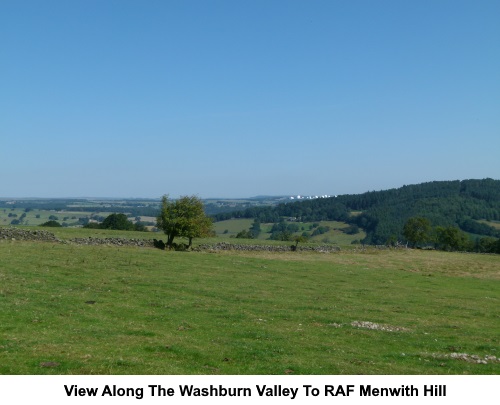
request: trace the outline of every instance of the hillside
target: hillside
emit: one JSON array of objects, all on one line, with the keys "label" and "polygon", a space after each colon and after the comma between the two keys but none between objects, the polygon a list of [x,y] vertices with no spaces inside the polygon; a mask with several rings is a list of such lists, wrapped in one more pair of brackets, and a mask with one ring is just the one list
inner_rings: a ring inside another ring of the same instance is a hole
[{"label": "hillside", "polygon": [[402,232],[404,224],[410,217],[423,217],[428,219],[433,226],[456,226],[468,233],[483,237],[500,237],[499,229],[489,224],[488,221],[500,221],[500,180],[484,179],[483,180],[437,181],[413,185],[406,185],[400,188],[381,191],[373,191],[356,195],[342,195],[337,197],[280,204],[276,207],[254,208],[214,216],[218,220],[233,218],[255,218],[263,222],[277,222],[284,217],[293,217],[303,221],[337,220],[357,225],[365,231],[367,235],[363,242],[367,244],[384,244],[390,239],[403,240]]}]

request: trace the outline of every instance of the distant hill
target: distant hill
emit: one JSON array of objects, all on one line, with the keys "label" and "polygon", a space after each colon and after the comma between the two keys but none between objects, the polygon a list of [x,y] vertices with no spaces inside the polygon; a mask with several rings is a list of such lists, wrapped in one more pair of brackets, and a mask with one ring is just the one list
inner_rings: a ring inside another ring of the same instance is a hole
[{"label": "distant hill", "polygon": [[215,215],[216,220],[235,218],[255,218],[263,222],[278,222],[281,218],[292,217],[302,221],[334,220],[346,222],[357,225],[366,231],[367,236],[363,242],[369,244],[385,244],[390,238],[403,239],[402,234],[404,224],[410,217],[425,217],[435,226],[456,226],[466,232],[480,236],[500,237],[500,231],[493,226],[489,225],[487,221],[500,221],[500,180],[487,179],[478,180],[435,181],[414,185],[406,185],[399,188],[381,191],[375,191],[354,195],[342,195],[330,198],[285,203],[272,207],[253,207],[245,210]]},{"label": "distant hill", "polygon": [[341,200],[352,210],[363,211],[360,215],[354,218],[355,223],[368,232],[366,243],[385,243],[389,237],[394,236],[401,239],[401,234],[404,223],[411,217],[425,217],[435,226],[451,226],[455,225],[465,231],[487,236],[498,236],[495,229],[477,221],[481,220],[500,221],[500,180],[486,179],[483,180],[445,181],[439,181],[407,186],[385,191],[365,193],[357,196],[342,196]]}]

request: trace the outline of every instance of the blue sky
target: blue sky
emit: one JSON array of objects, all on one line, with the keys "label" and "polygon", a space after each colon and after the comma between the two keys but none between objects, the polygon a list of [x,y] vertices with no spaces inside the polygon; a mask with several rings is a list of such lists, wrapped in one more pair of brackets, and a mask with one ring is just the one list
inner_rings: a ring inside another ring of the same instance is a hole
[{"label": "blue sky", "polygon": [[361,193],[428,181],[500,177],[500,1],[356,1],[272,1],[156,1],[106,0],[36,1],[0,1],[0,197],[153,197],[197,194],[201,197],[246,197],[258,195],[329,194]]}]

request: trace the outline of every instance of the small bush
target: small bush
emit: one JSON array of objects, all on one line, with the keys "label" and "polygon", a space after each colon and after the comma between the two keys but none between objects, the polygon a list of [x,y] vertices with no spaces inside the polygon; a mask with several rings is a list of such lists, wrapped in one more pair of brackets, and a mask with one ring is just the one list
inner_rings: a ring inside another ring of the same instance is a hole
[{"label": "small bush", "polygon": [[356,225],[351,225],[345,228],[341,229],[342,232],[349,235],[354,235],[358,233],[359,233],[359,227]]},{"label": "small bush", "polygon": [[236,236],[236,238],[251,239],[253,239],[254,238],[252,233],[248,230],[241,230]]},{"label": "small bush", "polygon": [[62,225],[58,222],[54,220],[51,220],[41,224],[40,226],[47,227],[61,227]]}]

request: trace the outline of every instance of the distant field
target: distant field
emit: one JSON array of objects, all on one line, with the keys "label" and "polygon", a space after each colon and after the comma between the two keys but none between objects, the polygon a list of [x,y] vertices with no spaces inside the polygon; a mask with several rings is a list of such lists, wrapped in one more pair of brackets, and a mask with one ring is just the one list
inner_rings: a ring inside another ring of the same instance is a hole
[{"label": "distant field", "polygon": [[[21,208],[0,208],[0,226],[6,226],[10,225],[12,220],[21,219],[22,217],[22,226],[38,226],[48,221],[52,218],[61,224],[65,224],[70,227],[81,226],[81,222],[77,221],[81,218],[85,218],[106,217],[115,211],[101,211],[93,212],[60,210],[45,210],[33,209],[26,212],[26,210]],[[156,218],[148,216],[140,216],[142,222],[156,222]],[[129,218],[134,222],[134,218]],[[26,216],[23,218],[23,213]]]},{"label": "distant field", "polygon": [[[319,226],[330,227],[329,231],[320,235],[313,236],[309,238],[309,243],[323,243],[334,244],[342,246],[349,245],[355,240],[361,240],[367,236],[363,231],[353,235],[347,235],[340,230],[349,226],[348,224],[336,221],[318,221]],[[253,222],[253,219],[232,219],[214,223],[214,229],[218,237],[235,237],[240,231],[249,229]],[[273,224],[261,224],[262,233],[258,236],[260,240],[265,240],[269,239],[271,230]],[[299,230],[295,235],[300,235],[304,232],[308,232],[313,230],[313,222],[298,222]]]},{"label": "distant field", "polygon": [[500,221],[492,221],[482,220],[477,222],[483,223],[490,226],[500,230]]},{"label": "distant field", "polygon": [[[171,252],[154,249],[43,243],[0,240],[0,374],[362,374],[500,374],[500,272],[497,255],[478,255],[416,250],[345,250],[332,254],[310,253],[230,252],[219,253],[189,252]],[[69,239],[72,231],[84,236],[84,229],[58,229],[59,235]]]},{"label": "distant field", "polygon": [[230,220],[220,221],[214,223],[214,229],[217,235],[223,237],[227,237],[236,236],[236,234],[243,230],[248,230],[253,223],[253,219],[232,219]]},{"label": "distant field", "polygon": [[[336,244],[341,246],[346,245],[350,245],[354,240],[360,241],[366,237],[366,233],[363,231],[358,232],[357,234],[351,235],[346,234],[341,231],[341,229],[347,228],[348,224],[342,222],[334,221],[319,221],[320,226],[327,226],[331,228],[331,230],[321,235],[313,236],[309,240],[313,242],[331,243]],[[308,223],[305,225],[312,225],[312,223]]]},{"label": "distant field", "polygon": [[56,217],[57,222],[62,223],[64,222],[70,225],[74,225],[78,224],[78,218],[88,218],[94,215],[105,217],[113,213],[108,211],[97,212],[67,211],[45,210],[33,209],[26,212],[26,210],[21,208],[2,208],[0,211],[0,226],[8,226],[12,220],[19,219],[25,214],[25,216],[22,220],[22,225],[33,226],[37,226],[45,222],[49,221],[51,216]]}]

